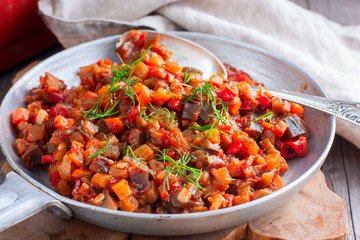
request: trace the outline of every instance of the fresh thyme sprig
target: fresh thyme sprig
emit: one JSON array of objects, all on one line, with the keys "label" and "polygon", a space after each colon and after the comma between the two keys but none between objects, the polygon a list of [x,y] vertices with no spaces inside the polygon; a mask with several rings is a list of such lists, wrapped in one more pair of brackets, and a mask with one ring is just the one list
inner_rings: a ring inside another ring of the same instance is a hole
[{"label": "fresh thyme sprig", "polygon": [[[156,155],[158,161],[163,161],[163,163],[167,165],[165,169],[165,176],[163,184],[163,189],[167,188],[169,191],[170,185],[175,178],[180,175],[186,178],[190,182],[194,184],[198,188],[204,190],[204,188],[200,185],[199,181],[202,171],[201,169],[193,168],[187,165],[191,159],[189,152],[182,154],[176,149],[175,149],[178,153],[180,157],[178,160],[175,160],[166,153],[171,149],[166,149],[162,150],[158,150],[158,152]],[[169,175],[171,174],[175,175],[172,180],[169,180]]]}]

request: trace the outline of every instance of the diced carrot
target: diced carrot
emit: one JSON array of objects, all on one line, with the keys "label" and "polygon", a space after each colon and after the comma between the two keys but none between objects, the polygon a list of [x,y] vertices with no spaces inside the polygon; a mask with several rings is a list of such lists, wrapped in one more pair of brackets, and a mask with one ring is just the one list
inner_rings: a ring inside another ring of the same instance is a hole
[{"label": "diced carrot", "polygon": [[218,130],[219,129],[214,128],[209,130],[206,130],[204,133],[205,138],[209,140],[213,143],[216,144],[220,144],[220,134]]},{"label": "diced carrot", "polygon": [[241,165],[239,159],[235,158],[227,165],[227,168],[231,177],[235,178],[239,178],[243,176],[244,175],[242,169],[241,170]]},{"label": "diced carrot", "polygon": [[221,190],[226,190],[231,182],[231,177],[227,168],[225,167],[221,167],[223,168],[216,169],[211,172],[214,177],[214,185],[215,185]]},{"label": "diced carrot", "polygon": [[73,141],[71,145],[70,153],[71,152],[79,152],[83,149],[84,145],[79,142],[75,141]]},{"label": "diced carrot", "polygon": [[146,65],[141,61],[137,64],[137,65],[133,73],[136,76],[143,80],[146,79],[147,76],[149,72],[149,67]]},{"label": "diced carrot", "polygon": [[165,70],[166,70],[171,73],[175,75],[178,73],[182,70],[182,67],[176,63],[174,62],[167,62],[165,65]]},{"label": "diced carrot", "polygon": [[235,98],[235,103],[229,106],[229,113],[233,115],[235,115],[239,114],[239,112],[241,105],[241,101],[239,97],[235,97],[234,100]]},{"label": "diced carrot", "polygon": [[266,163],[267,167],[269,170],[270,171],[274,169],[278,169],[280,166],[280,158],[281,156],[279,154],[275,153],[271,153],[267,155],[266,159]]},{"label": "diced carrot", "polygon": [[163,79],[165,79],[166,75],[166,73],[165,69],[161,68],[155,68],[157,69],[153,70],[151,74],[155,77]]},{"label": "diced carrot", "polygon": [[82,167],[84,162],[83,159],[84,161],[82,154],[79,152],[71,152],[73,153],[69,153],[68,156],[71,160],[73,164],[79,167]]},{"label": "diced carrot", "polygon": [[276,175],[273,180],[272,186],[273,184],[276,190],[283,188],[284,186],[282,179],[283,178],[279,175]]},{"label": "diced carrot", "polygon": [[151,95],[151,97],[157,104],[162,105],[166,103],[171,97],[171,96],[168,91],[160,87],[160,88],[157,89],[155,93],[154,91]]},{"label": "diced carrot", "polygon": [[122,179],[114,185],[112,186],[112,190],[113,190],[119,199],[120,200],[122,200],[128,197],[132,194],[131,191],[131,189],[127,181],[128,180]]},{"label": "diced carrot", "polygon": [[144,85],[141,83],[137,83],[133,86],[132,87],[133,91],[138,95],[143,91],[145,91],[145,85]]},{"label": "diced carrot", "polygon": [[301,117],[304,111],[303,107],[299,104],[291,102],[290,101],[291,107],[291,108],[290,112],[294,114],[296,114],[300,117]]},{"label": "diced carrot", "polygon": [[88,177],[90,177],[93,172],[93,171],[90,170],[77,168],[72,174],[71,176],[75,178]]},{"label": "diced carrot", "polygon": [[288,127],[288,126],[285,121],[281,120],[276,124],[275,123],[274,130],[275,136],[279,138],[283,135]]},{"label": "diced carrot", "polygon": [[272,129],[272,124],[265,121],[262,121],[261,125],[263,126],[264,130],[268,130]]},{"label": "diced carrot", "polygon": [[54,118],[54,126],[58,129],[70,129],[75,127],[75,120],[70,118],[66,118],[61,115],[59,115]]},{"label": "diced carrot", "polygon": [[22,121],[28,122],[29,120],[30,111],[27,109],[21,107],[17,109],[11,113],[11,118],[12,124],[16,125],[17,124]]},{"label": "diced carrot", "polygon": [[159,67],[163,65],[165,62],[162,56],[161,56],[157,54],[152,54],[150,59],[147,61],[147,65],[148,64],[151,66]]},{"label": "diced carrot", "polygon": [[107,118],[103,121],[105,121],[105,123],[111,132],[115,134],[118,133],[119,133],[123,130],[125,125],[124,124],[123,119],[119,117],[114,117],[116,118]]},{"label": "diced carrot", "polygon": [[98,173],[94,174],[91,180],[91,182],[95,187],[106,188],[108,187],[110,180],[110,175]]},{"label": "diced carrot", "polygon": [[212,75],[209,80],[209,82],[213,84],[213,86],[215,86],[219,88],[224,82],[224,77],[220,75]]},{"label": "diced carrot", "polygon": [[141,106],[145,106],[151,102],[152,101],[150,90],[147,89],[143,91],[138,95],[138,100]]}]

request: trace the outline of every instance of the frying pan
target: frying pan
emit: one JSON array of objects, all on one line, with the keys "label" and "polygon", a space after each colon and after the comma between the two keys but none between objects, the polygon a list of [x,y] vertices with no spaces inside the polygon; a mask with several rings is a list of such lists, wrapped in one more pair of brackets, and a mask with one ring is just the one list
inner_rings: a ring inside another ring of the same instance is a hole
[{"label": "frying pan", "polygon": [[[93,224],[107,228],[120,231],[153,235],[183,235],[209,232],[234,226],[256,218],[279,206],[296,194],[314,175],[318,171],[325,159],[330,149],[335,133],[335,121],[334,117],[306,107],[304,117],[312,132],[309,142],[310,152],[305,158],[288,160],[289,169],[283,177],[285,188],[262,198],[241,205],[214,211],[184,214],[145,214],[111,210],[79,202],[66,198],[56,193],[49,183],[47,171],[37,168],[27,170],[13,146],[16,136],[16,130],[11,124],[9,115],[12,111],[21,106],[25,106],[25,98],[31,89],[39,85],[39,76],[44,74],[46,70],[66,82],[70,86],[79,84],[79,68],[93,63],[103,58],[107,58],[113,61],[118,61],[114,52],[115,43],[120,36],[112,36],[83,44],[70,48],[52,56],[33,68],[14,84],[5,97],[0,108],[0,122],[1,148],[6,158],[15,171],[7,174],[5,182],[0,186],[0,231],[5,229],[31,216],[44,209],[49,209],[61,216],[68,218],[72,216]],[[271,89],[285,89],[293,91],[302,90],[307,86],[305,93],[321,96],[326,96],[318,84],[307,74],[290,62],[270,52],[248,44],[211,35],[186,32],[173,32],[171,33],[194,41],[208,49],[212,52],[221,60],[247,72],[255,79]]]}]

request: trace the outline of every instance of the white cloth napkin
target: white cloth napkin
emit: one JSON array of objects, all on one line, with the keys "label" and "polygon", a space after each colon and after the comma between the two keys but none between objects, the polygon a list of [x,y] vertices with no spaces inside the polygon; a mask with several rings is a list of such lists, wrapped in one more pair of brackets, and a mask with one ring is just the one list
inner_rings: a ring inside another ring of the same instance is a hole
[{"label": "white cloth napkin", "polygon": [[[208,33],[243,41],[269,50],[291,61],[303,69],[318,82],[330,98],[356,102],[360,102],[360,26],[341,26],[317,14],[302,8],[291,2],[284,0],[271,1],[255,0],[149,0],[145,1],[139,0],[109,0],[105,1],[97,0],[39,0],[39,11],[48,27],[52,30],[64,47],[69,47],[90,40],[102,37],[121,33],[135,27],[148,27],[159,31],[180,30]],[[337,119],[337,133],[346,138],[360,148],[360,127]]]}]

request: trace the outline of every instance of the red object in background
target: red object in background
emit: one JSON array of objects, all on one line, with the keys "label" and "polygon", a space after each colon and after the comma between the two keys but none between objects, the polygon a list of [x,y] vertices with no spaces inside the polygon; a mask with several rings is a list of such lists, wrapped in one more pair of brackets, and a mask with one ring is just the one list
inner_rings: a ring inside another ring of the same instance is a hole
[{"label": "red object in background", "polygon": [[45,26],[38,13],[37,0],[1,0],[0,3],[0,71],[4,70],[47,49],[57,44],[58,42],[55,36]]}]

